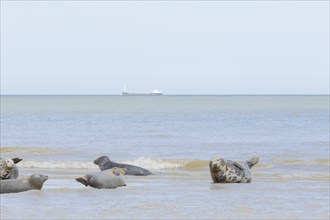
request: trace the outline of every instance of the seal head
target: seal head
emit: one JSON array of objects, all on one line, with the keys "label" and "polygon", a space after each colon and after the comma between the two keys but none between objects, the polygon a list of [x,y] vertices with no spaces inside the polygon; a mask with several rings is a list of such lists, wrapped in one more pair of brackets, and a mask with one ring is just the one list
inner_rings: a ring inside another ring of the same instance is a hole
[{"label": "seal head", "polygon": [[215,172],[220,172],[218,171],[225,172],[227,169],[227,165],[225,160],[221,158],[212,158],[210,162],[209,163],[210,169],[211,169]]},{"label": "seal head", "polygon": [[114,166],[112,166],[110,158],[106,156],[102,156],[98,158],[99,159],[94,160],[94,164],[98,165],[101,171],[103,170],[112,168]]},{"label": "seal head", "polygon": [[39,189],[40,190],[42,188],[45,181],[48,180],[48,176],[40,174],[32,174],[29,179],[29,183],[31,184],[31,188],[35,189]]}]

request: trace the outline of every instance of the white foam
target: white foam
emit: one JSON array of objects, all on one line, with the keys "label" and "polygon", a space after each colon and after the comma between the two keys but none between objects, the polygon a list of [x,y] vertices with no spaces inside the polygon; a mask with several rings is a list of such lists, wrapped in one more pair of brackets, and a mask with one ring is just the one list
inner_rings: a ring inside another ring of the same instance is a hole
[{"label": "white foam", "polygon": [[96,165],[92,162],[85,162],[75,161],[71,162],[55,161],[42,162],[38,161],[23,161],[18,164],[19,167],[28,168],[41,168],[60,169],[99,169],[97,165]]},{"label": "white foam", "polygon": [[147,169],[175,169],[184,167],[190,161],[186,160],[169,160],[157,159],[153,159],[142,157],[139,158],[131,161],[124,161],[123,163],[129,164],[146,168]]},{"label": "white foam", "polygon": [[273,176],[274,176],[285,179],[290,180],[298,179],[305,180],[326,179],[327,181],[329,178],[329,174],[315,173],[315,174],[297,173],[285,174],[281,173],[273,174]]},{"label": "white foam", "polygon": [[[135,160],[123,161],[119,161],[122,163],[133,165],[153,170],[179,169],[187,167],[187,166],[196,160],[182,159],[167,160],[165,159],[154,159],[141,157]],[[28,161],[24,160],[18,164],[19,167],[26,168],[59,169],[84,169],[97,170],[100,168],[92,162],[94,161],[87,162],[83,161],[43,161],[45,162],[39,161]]]}]

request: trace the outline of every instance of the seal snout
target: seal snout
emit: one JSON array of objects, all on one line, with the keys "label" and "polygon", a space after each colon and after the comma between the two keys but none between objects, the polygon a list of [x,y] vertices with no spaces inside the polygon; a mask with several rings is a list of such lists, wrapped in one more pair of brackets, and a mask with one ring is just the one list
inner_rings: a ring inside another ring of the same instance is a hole
[{"label": "seal snout", "polygon": [[218,164],[213,163],[212,166],[211,166],[213,170],[219,170],[220,168],[218,165]]},{"label": "seal snout", "polygon": [[105,159],[109,159],[108,158],[107,156],[102,156],[100,157],[95,160],[94,159],[94,164],[98,165],[102,165],[103,162],[107,160]]},{"label": "seal snout", "polygon": [[33,174],[29,177],[32,179],[36,181],[39,181],[43,184],[47,179],[48,181],[48,176],[47,175],[39,174]]},{"label": "seal snout", "polygon": [[215,171],[219,170],[219,167],[217,163],[212,160],[211,160],[209,164],[210,168]]}]

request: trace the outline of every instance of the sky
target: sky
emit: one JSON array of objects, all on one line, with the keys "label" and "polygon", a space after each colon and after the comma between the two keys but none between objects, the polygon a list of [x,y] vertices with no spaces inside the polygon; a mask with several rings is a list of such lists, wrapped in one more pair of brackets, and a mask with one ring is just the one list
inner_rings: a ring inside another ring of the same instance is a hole
[{"label": "sky", "polygon": [[1,95],[66,95],[120,95],[125,83],[128,91],[149,91],[157,88],[169,95],[179,94],[212,94],[216,95],[257,94],[329,94],[329,1],[173,1],[17,1],[1,0]]}]

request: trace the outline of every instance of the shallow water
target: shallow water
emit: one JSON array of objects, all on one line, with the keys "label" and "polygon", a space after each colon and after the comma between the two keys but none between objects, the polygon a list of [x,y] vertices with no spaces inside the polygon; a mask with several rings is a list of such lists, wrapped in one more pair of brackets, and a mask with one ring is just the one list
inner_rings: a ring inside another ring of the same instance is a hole
[{"label": "shallow water", "polygon": [[[262,219],[329,219],[329,96],[172,96],[150,97],[94,96],[1,96],[1,157],[20,157],[24,159],[18,165],[22,177],[38,172],[50,176],[41,191],[31,191],[13,194],[1,194],[1,219],[116,219],[165,218],[178,219],[182,218],[233,219],[243,218]],[[87,173],[99,171],[93,160],[102,155],[107,155],[113,160],[145,167],[151,170],[155,175],[144,177],[126,176],[127,186],[111,190],[87,188],[74,179]],[[249,184],[213,184],[209,173],[208,162],[211,157],[217,156],[242,162],[256,155],[262,160],[252,169],[253,181]]]}]

